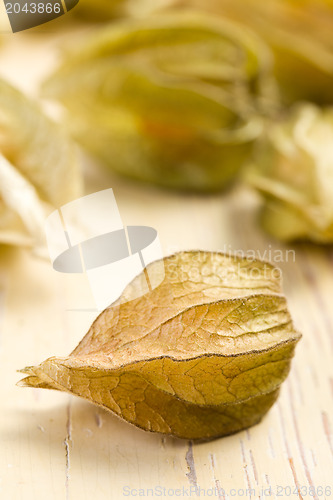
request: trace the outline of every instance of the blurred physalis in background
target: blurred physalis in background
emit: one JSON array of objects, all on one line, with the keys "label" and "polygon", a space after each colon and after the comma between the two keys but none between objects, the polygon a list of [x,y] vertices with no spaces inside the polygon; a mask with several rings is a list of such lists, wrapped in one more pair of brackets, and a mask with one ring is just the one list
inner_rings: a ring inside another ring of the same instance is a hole
[{"label": "blurred physalis in background", "polygon": [[275,74],[281,89],[282,98],[286,104],[303,99],[309,100],[321,104],[333,104],[333,0],[271,0],[267,1],[257,0],[184,0],[182,3],[213,12],[221,17],[232,19],[251,29],[265,41],[271,48],[274,54],[275,64]]},{"label": "blurred physalis in background", "polygon": [[43,244],[45,218],[51,207],[60,205],[80,195],[81,191],[81,176],[74,146],[58,126],[45,116],[37,105],[4,81],[0,79],[0,243],[30,246],[38,246]]},{"label": "blurred physalis in background", "polygon": [[333,107],[322,110],[310,103],[294,107],[289,116],[277,122],[271,124],[258,147],[254,160],[254,166],[247,171],[246,177],[250,184],[259,190],[263,196],[264,200],[261,216],[262,225],[270,234],[282,240],[290,240],[305,239],[323,243],[333,242]]},{"label": "blurred physalis in background", "polygon": [[115,0],[82,0],[74,13],[89,21],[96,20],[107,21],[115,17],[124,17],[128,16],[145,17],[153,11],[164,10],[177,7],[180,12],[184,8],[192,8],[211,12],[222,19],[231,19],[238,22],[258,35],[271,47],[275,58],[275,74],[281,87],[283,100],[286,104],[302,99],[310,100],[319,104],[333,104],[333,36],[333,0],[271,0],[267,1],[257,0]]},{"label": "blurred physalis in background", "polygon": [[268,48],[253,34],[234,23],[200,13],[182,12],[136,20],[114,23],[95,32],[89,41],[67,55],[60,67],[44,86],[45,95],[61,101],[67,107],[69,128],[77,140],[114,170],[131,177],[170,187],[186,190],[211,191],[222,189],[232,181],[251,152],[253,141],[262,133],[262,115],[268,115],[277,107],[277,92],[271,72],[272,62]]},{"label": "blurred physalis in background", "polygon": [[89,22],[104,22],[111,19],[126,17],[145,17],[150,14],[159,10],[171,7],[179,4],[179,0],[81,0],[75,11],[75,16]]}]

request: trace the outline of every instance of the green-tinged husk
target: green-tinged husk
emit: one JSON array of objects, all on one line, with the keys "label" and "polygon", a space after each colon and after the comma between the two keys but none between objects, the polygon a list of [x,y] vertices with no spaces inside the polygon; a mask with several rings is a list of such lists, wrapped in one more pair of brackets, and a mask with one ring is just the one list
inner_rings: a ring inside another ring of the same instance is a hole
[{"label": "green-tinged husk", "polygon": [[333,241],[333,108],[320,109],[311,104],[300,104],[293,109],[288,116],[272,124],[266,131],[266,135],[258,146],[253,165],[246,172],[245,179],[263,195],[264,203],[261,213],[261,221],[264,228],[273,236],[282,240],[308,240],[321,243],[329,243]]},{"label": "green-tinged husk", "polygon": [[138,17],[144,17],[157,10],[167,8],[178,3],[177,0],[81,0],[72,13],[77,17],[82,20],[89,22],[105,22],[112,19],[131,16]]},{"label": "green-tinged husk", "polygon": [[0,80],[0,243],[34,246],[40,244],[44,237],[44,222],[46,214],[52,206],[58,206],[80,195],[82,183],[74,145],[62,131],[60,127],[44,115],[38,105],[3,80]]},{"label": "green-tinged husk", "polygon": [[276,106],[276,90],[270,73],[271,61],[269,51],[256,37],[235,24],[193,12],[184,12],[153,17],[145,20],[116,23],[96,33],[88,43],[67,56],[61,66],[44,86],[45,95],[62,101],[68,112],[68,124],[73,134],[82,145],[119,173],[138,179],[185,190],[210,191],[222,189],[235,178],[245,159],[250,155],[253,142],[263,129],[260,116]]}]

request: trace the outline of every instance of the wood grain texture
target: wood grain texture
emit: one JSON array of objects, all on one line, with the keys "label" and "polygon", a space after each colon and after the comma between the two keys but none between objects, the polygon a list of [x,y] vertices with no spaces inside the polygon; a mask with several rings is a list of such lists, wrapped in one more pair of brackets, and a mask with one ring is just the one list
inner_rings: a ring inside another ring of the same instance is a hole
[{"label": "wood grain texture", "polygon": [[169,193],[122,180],[87,165],[86,174],[89,191],[113,187],[124,223],[150,225],[158,230],[165,254],[184,249],[229,250],[255,250],[258,256],[267,257],[278,249],[296,251],[288,253],[288,262],[274,262],[283,269],[284,288],[296,326],[304,335],[298,346],[290,375],[284,384],[278,401],[261,423],[248,430],[226,438],[199,444],[147,433],[119,420],[114,416],[90,404],[58,392],[19,388],[14,385],[20,377],[15,370],[30,364],[36,364],[51,355],[67,355],[84,335],[96,314],[92,311],[74,311],[70,304],[85,302],[82,287],[52,270],[51,265],[36,258],[27,252],[0,248],[0,499],[74,499],[116,500],[135,496],[168,498],[172,496],[227,499],[236,498],[258,499],[269,498],[317,499],[333,497],[333,252],[331,248],[298,245],[285,247],[265,236],[258,227],[256,221],[257,200],[241,188],[224,196],[202,197]]}]

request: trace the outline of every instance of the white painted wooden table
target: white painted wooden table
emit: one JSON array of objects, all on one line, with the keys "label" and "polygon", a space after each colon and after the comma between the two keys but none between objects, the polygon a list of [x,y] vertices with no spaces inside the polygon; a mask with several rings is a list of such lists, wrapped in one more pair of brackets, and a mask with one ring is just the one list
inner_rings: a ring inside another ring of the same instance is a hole
[{"label": "white painted wooden table", "polygon": [[[296,326],[304,335],[297,347],[291,373],[284,385],[278,401],[259,425],[238,434],[206,443],[197,444],[140,431],[110,414],[86,402],[55,391],[24,389],[14,386],[20,377],[15,370],[39,362],[52,355],[67,355],[85,333],[95,313],[69,310],[68,303],[73,294],[80,299],[81,290],[71,288],[62,275],[54,272],[49,262],[37,259],[27,252],[0,247],[0,496],[3,500],[80,499],[116,500],[128,497],[159,498],[180,497],[229,499],[234,498],[332,498],[333,491],[333,249],[302,245],[288,248],[295,249],[295,263],[290,252],[289,261],[280,264],[284,273],[284,288]],[[131,183],[94,169],[87,172],[88,191],[113,187],[124,223],[150,225],[158,230],[165,254],[181,249],[234,250],[254,250],[263,255],[283,247],[261,233],[255,221],[256,200],[240,189],[224,196],[203,197],[175,194]],[[55,43],[41,44],[41,34],[17,37],[0,53],[1,73],[33,93],[36,82],[55,60]],[[33,70],[23,79],[29,65]],[[44,67],[41,71],[40,60],[43,56]]]}]

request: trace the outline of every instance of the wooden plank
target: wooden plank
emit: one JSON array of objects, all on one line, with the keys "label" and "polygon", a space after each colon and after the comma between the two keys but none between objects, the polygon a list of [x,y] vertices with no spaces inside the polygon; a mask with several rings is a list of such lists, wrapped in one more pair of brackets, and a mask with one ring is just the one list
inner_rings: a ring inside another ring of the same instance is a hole
[{"label": "wooden plank", "polygon": [[53,345],[55,349],[64,349],[66,345],[66,336],[63,329],[62,316],[58,314],[60,293],[57,284],[57,277],[48,264],[35,259],[25,253],[13,251],[11,255],[1,256],[1,280],[5,287],[2,314],[0,366],[0,397],[1,401],[0,424],[0,497],[5,499],[38,498],[44,497],[57,499],[65,496],[65,483],[64,440],[66,433],[66,403],[68,396],[61,394],[53,394],[32,389],[24,390],[14,386],[19,378],[16,370],[28,364],[33,364],[49,354],[49,344]]}]

